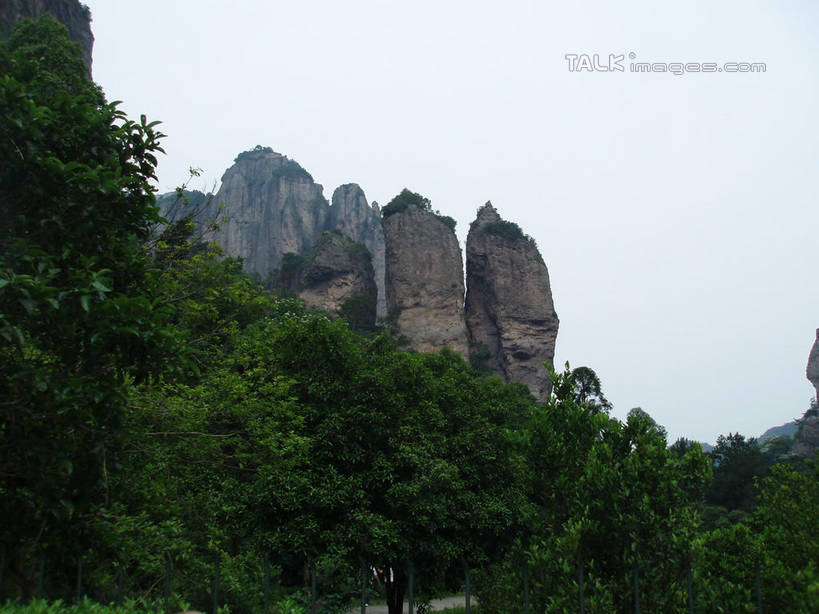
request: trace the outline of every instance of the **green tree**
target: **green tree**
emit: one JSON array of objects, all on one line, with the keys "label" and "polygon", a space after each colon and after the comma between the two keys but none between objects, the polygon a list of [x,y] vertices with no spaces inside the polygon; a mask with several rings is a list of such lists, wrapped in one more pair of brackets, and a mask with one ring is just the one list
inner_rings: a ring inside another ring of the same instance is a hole
[{"label": "green tree", "polygon": [[735,520],[744,518],[754,510],[757,492],[756,482],[767,474],[768,464],[756,440],[752,438],[747,440],[740,433],[718,436],[716,447],[710,453],[713,463],[713,481],[706,492],[705,503],[711,507],[707,510],[709,522],[714,526]]},{"label": "green tree", "polygon": [[577,402],[585,404],[594,412],[603,412],[608,413],[612,407],[611,403],[606,399],[602,391],[602,386],[599,378],[593,369],[589,367],[582,366],[575,368],[572,372],[572,379],[575,388],[574,393]]},{"label": "green tree", "polygon": [[681,457],[667,450],[664,432],[645,412],[632,412],[624,424],[578,400],[573,373],[568,370],[553,377],[553,395],[532,418],[525,432],[528,483],[527,532],[522,535],[517,552],[502,564],[491,569],[481,578],[481,608],[491,612],[504,612],[507,603],[522,603],[520,576],[524,563],[530,567],[533,607],[534,611],[570,611],[577,607],[577,567],[582,560],[585,573],[588,612],[630,611],[633,606],[632,577],[635,561],[643,578],[642,606],[651,611],[674,612],[685,606],[685,564],[690,555],[689,544],[696,532],[698,503],[709,475],[709,462],[698,445]]},{"label": "green tree", "polygon": [[66,30],[48,17],[19,26],[8,43],[0,44],[0,135],[0,210],[0,336],[5,342],[0,351],[0,510],[3,520],[0,537],[9,554],[9,573],[24,594],[31,594],[39,549],[56,569],[69,568],[74,544],[87,544],[89,525],[97,509],[109,499],[108,474],[116,469],[115,455],[127,382],[145,377],[155,356],[167,347],[162,311],[146,295],[148,259],[141,246],[156,220],[152,187],[160,134],[143,117],[140,122],[129,121],[114,105],[107,105],[88,77],[76,45],[68,41]]}]

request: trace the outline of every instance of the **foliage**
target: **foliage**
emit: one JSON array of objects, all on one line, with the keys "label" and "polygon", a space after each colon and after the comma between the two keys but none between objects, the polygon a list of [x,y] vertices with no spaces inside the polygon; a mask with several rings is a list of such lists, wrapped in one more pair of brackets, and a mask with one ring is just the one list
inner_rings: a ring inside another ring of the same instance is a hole
[{"label": "foliage", "polygon": [[474,351],[469,354],[469,361],[472,367],[479,373],[488,375],[493,373],[488,361],[493,357],[489,347],[486,343],[480,342],[476,346]]},{"label": "foliage", "polygon": [[589,367],[582,366],[575,368],[572,372],[572,378],[575,388],[574,392],[575,396],[575,402],[579,404],[585,404],[593,413],[602,412],[608,413],[612,407],[611,403],[606,399],[602,392],[602,388],[600,380],[594,370]]},{"label": "foliage", "polygon": [[275,178],[301,179],[305,179],[312,182],[313,178],[311,174],[302,167],[294,160],[288,160],[278,167],[279,168],[274,169],[271,176]]},{"label": "foliage", "polygon": [[449,228],[454,232],[456,225],[456,220],[450,216],[446,216],[439,214],[436,210],[436,217],[444,223]]},{"label": "foliage", "polygon": [[126,600],[122,606],[100,604],[85,598],[81,602],[74,604],[67,604],[60,600],[49,602],[39,599],[31,601],[25,604],[17,604],[10,602],[0,605],[0,614],[164,614],[164,609],[161,604],[157,603],[146,605],[130,599]]},{"label": "foliage", "polygon": [[97,106],[106,103],[101,89],[88,78],[88,69],[84,62],[79,44],[69,40],[67,28],[50,15],[46,14],[36,20],[22,20],[13,30],[7,42],[0,47],[0,62],[3,66],[3,73],[26,85],[29,91],[44,102],[51,98],[65,93],[79,101]]},{"label": "foliage", "polygon": [[625,611],[632,608],[631,575],[636,557],[644,579],[643,605],[650,611],[674,612],[675,604],[684,604],[682,568],[688,556],[688,546],[696,531],[696,506],[710,472],[707,460],[699,447],[691,450],[681,458],[667,450],[664,434],[644,412],[633,412],[624,424],[578,400],[577,385],[569,368],[562,374],[555,374],[553,396],[534,416],[525,432],[524,447],[527,455],[528,497],[526,528],[512,557],[481,576],[480,601],[487,612],[504,612],[504,603],[521,603],[520,574],[524,564],[530,565],[533,610],[573,610],[577,604],[576,572],[579,560],[583,560],[588,611]]},{"label": "foliage", "polygon": [[[460,587],[463,561],[469,561],[483,613],[517,611],[522,599],[521,570],[528,565],[533,611],[572,611],[577,606],[578,568],[582,565],[588,612],[630,611],[632,572],[639,568],[644,610],[684,612],[687,565],[693,568],[697,612],[753,611],[757,562],[765,611],[819,611],[819,545],[814,528],[819,512],[819,477],[815,465],[786,466],[788,441],[774,441],[765,449],[739,435],[722,436],[710,458],[697,443],[680,440],[667,449],[665,430],[637,407],[624,422],[611,418],[598,376],[588,366],[553,374],[553,396],[537,405],[525,387],[482,375],[490,350],[480,346],[470,365],[448,350],[433,355],[401,352],[389,334],[356,335],[373,306],[358,296],[341,306],[343,319],[332,321],[292,299],[271,297],[243,273],[241,262],[194,238],[191,215],[160,219],[151,189],[160,134],[144,118],[133,123],[100,96],[62,30],[47,19],[27,24],[1,46],[0,203],[5,214],[0,223],[0,359],[0,537],[7,556],[1,591],[22,598],[32,595],[40,563],[49,570],[45,591],[52,596],[71,594],[78,547],[87,562],[83,587],[106,601],[114,598],[120,568],[126,593],[157,599],[168,560],[175,607],[210,603],[209,580],[218,562],[223,599],[238,611],[260,611],[265,570],[274,578],[274,613],[303,613],[312,563],[318,572],[321,613],[344,611],[360,586],[360,558],[378,569],[391,612],[398,612],[404,597],[408,560],[416,567],[416,584],[430,591]],[[86,601],[74,606],[38,601],[0,607],[0,612],[129,612],[157,610],[131,602],[119,609]],[[404,189],[384,210],[385,218],[412,205],[431,211],[428,199]],[[295,273],[305,265],[305,257],[287,254],[281,271]],[[517,240],[525,236],[515,224],[497,227]],[[301,167],[288,161],[281,173],[301,174]],[[236,158],[272,152],[259,147]],[[713,530],[700,530],[703,517]]]},{"label": "foliage", "polygon": [[155,362],[170,352],[171,338],[163,320],[168,313],[152,298],[148,254],[141,248],[157,218],[151,186],[161,134],[143,116],[139,122],[130,121],[113,105],[104,104],[81,61],[67,62],[79,49],[68,41],[65,30],[47,18],[24,23],[0,49],[3,66],[0,79],[0,160],[0,204],[4,212],[0,236],[0,333],[6,344],[0,350],[0,515],[4,520],[0,538],[9,548],[9,572],[24,594],[31,594],[37,557],[46,556],[58,567],[75,545],[87,542],[91,518],[110,497],[108,474],[115,469],[126,383],[147,378]]},{"label": "foliage", "polygon": [[414,206],[423,211],[430,212],[439,220],[445,224],[448,228],[454,232],[456,225],[456,221],[453,217],[442,215],[438,210],[432,211],[430,200],[405,188],[385,206],[381,209],[382,218],[385,219],[397,213],[404,212],[409,206]]},{"label": "foliage", "polygon": [[375,324],[376,320],[376,303],[371,296],[356,295],[345,300],[338,311],[338,315],[347,322],[351,330],[362,333],[373,332],[376,330]]},{"label": "foliage", "polygon": [[756,440],[752,438],[747,441],[744,436],[737,433],[718,437],[716,446],[710,454],[713,462],[713,480],[706,493],[705,502],[713,508],[709,512],[711,527],[730,522],[728,514],[732,512],[740,512],[734,518],[742,518],[754,510],[757,491],[756,481],[766,476],[768,464]]},{"label": "foliage", "polygon": [[422,210],[431,211],[431,202],[426,198],[405,188],[400,193],[381,209],[382,218],[386,219],[392,215],[405,211],[410,206],[415,206]]},{"label": "foliage", "polygon": [[251,150],[241,152],[234,160],[234,164],[244,160],[250,160],[258,158],[261,155],[270,154],[274,153],[273,148],[257,145]]},{"label": "foliage", "polygon": [[485,223],[482,228],[485,233],[501,237],[511,242],[522,242],[528,239],[518,224],[510,221],[500,220]]}]

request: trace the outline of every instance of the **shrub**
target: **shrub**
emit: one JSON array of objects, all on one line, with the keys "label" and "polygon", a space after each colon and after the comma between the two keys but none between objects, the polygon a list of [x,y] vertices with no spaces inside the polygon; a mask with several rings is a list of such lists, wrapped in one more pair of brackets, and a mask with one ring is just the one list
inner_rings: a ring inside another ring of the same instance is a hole
[{"label": "shrub", "polygon": [[394,214],[402,212],[412,205],[416,206],[423,210],[431,211],[431,202],[426,198],[405,188],[401,192],[401,193],[391,200],[381,211],[384,220]]},{"label": "shrub", "polygon": [[502,220],[487,223],[483,228],[485,233],[498,236],[512,242],[516,242],[530,240],[523,232],[519,225],[513,222]]}]

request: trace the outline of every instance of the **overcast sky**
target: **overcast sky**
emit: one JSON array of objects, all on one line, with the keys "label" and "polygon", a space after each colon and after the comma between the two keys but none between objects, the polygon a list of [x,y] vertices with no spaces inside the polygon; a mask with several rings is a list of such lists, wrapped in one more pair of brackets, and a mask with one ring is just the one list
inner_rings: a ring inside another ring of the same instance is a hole
[{"label": "overcast sky", "polygon": [[[813,0],[780,2],[716,1],[655,2],[434,1],[87,0],[93,15],[95,79],[131,116],[162,120],[167,154],[159,164],[159,188],[166,192],[185,180],[191,165],[204,170],[192,187],[211,190],[238,153],[261,143],[300,162],[324,188],[327,198],[340,183],[358,182],[370,200],[385,204],[405,186],[431,199],[433,207],[457,219],[461,244],[478,207],[488,200],[536,239],[550,272],[554,302],[561,321],[555,362],[595,368],[619,418],[638,405],[668,429],[671,442],[680,435],[708,442],[731,431],[753,436],[803,414],[813,393],[804,370],[819,322],[817,270],[819,127],[819,4]],[[653,72],[637,72],[637,63],[650,63]],[[666,62],[671,70],[685,74],[655,72]]]}]

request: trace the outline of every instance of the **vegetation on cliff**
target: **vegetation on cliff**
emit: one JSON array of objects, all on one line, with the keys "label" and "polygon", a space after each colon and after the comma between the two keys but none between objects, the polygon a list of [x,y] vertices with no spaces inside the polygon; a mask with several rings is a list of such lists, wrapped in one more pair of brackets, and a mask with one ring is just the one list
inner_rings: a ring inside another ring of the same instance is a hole
[{"label": "vegetation on cliff", "polygon": [[381,209],[382,218],[385,219],[393,215],[405,211],[409,206],[414,206],[420,209],[431,213],[449,227],[453,232],[456,226],[456,221],[452,217],[443,215],[438,211],[433,211],[430,200],[405,188],[386,205]]},{"label": "vegetation on cliff", "polygon": [[[217,561],[221,580],[218,595],[236,611],[263,610],[262,577],[273,576],[272,600],[304,600],[313,564],[321,581],[321,612],[344,612],[360,584],[361,561],[376,569],[392,612],[399,612],[407,586],[407,561],[414,563],[416,586],[430,591],[457,588],[464,560],[471,566],[483,613],[520,610],[523,566],[529,569],[532,610],[571,611],[576,601],[578,567],[586,583],[588,611],[632,611],[632,570],[640,569],[645,611],[686,612],[686,570],[691,563],[698,611],[748,611],[752,606],[757,562],[765,611],[817,611],[819,540],[813,527],[819,510],[816,466],[770,468],[754,506],[736,523],[704,531],[701,510],[714,471],[731,468],[729,449],[745,452],[740,440],[725,441],[717,468],[697,444],[668,448],[664,431],[643,411],[633,411],[624,422],[608,416],[600,384],[589,370],[553,374],[553,394],[538,404],[524,387],[478,373],[457,354],[401,353],[389,333],[358,336],[342,318],[332,321],[292,299],[271,296],[242,273],[241,263],[193,237],[189,218],[168,224],[157,216],[151,187],[159,145],[154,123],[129,121],[115,106],[90,100],[84,92],[44,94],[36,56],[2,47],[0,202],[7,213],[0,228],[0,478],[0,543],[3,553],[2,596],[28,600],[41,588],[50,597],[70,597],[80,568],[84,590],[104,602],[114,601],[121,583],[126,594],[156,600],[168,582],[172,607],[211,604]],[[42,52],[64,47],[68,39],[55,31]]]}]

